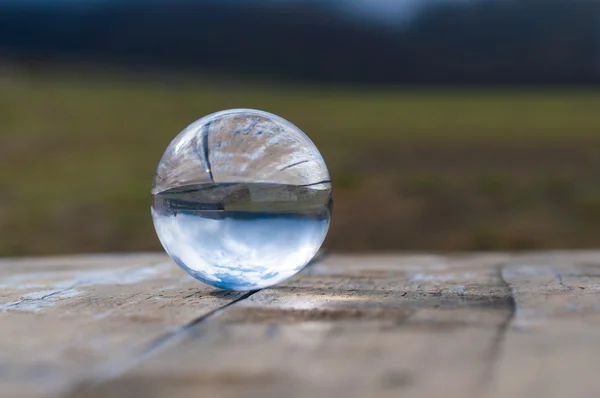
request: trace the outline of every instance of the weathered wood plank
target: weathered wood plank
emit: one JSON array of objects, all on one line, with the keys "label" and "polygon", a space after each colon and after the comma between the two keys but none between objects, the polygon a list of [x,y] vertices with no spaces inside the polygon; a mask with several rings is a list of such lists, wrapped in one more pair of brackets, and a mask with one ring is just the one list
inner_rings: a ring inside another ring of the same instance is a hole
[{"label": "weathered wood plank", "polygon": [[112,380],[88,389],[74,389],[72,396],[111,397],[143,396],[220,397],[246,396],[275,397],[341,396],[350,397],[396,397],[400,392],[423,398],[441,394],[445,396],[479,397],[486,392],[501,333],[512,316],[514,304],[509,288],[501,277],[499,265],[508,260],[504,255],[444,257],[427,256],[402,257],[398,256],[331,256],[290,281],[255,294],[191,329],[185,339]]},{"label": "weathered wood plank", "polygon": [[[418,397],[437,395],[470,397],[595,396],[600,393],[594,373],[600,361],[600,252],[567,252],[512,256],[505,255],[425,256],[330,256],[284,284],[248,296],[212,290],[189,277],[162,255],[92,256],[43,259],[0,260],[0,396],[36,397],[64,393],[70,397],[189,396],[329,396],[333,395],[385,397],[401,394]],[[211,312],[233,303],[215,315]]]},{"label": "weathered wood plank", "polygon": [[597,373],[600,368],[600,255],[596,253],[553,253],[544,255],[520,257],[511,262],[504,268],[503,277],[512,289],[516,304],[516,312],[505,337],[495,370],[491,391],[492,397],[600,397],[600,380]]},{"label": "weathered wood plank", "polygon": [[217,292],[189,277],[163,255],[119,255],[115,256],[83,256],[41,259],[0,260],[0,396],[13,397],[25,397],[46,396],[60,393],[91,374],[97,376],[118,372],[119,367],[128,365],[154,340],[199,317],[225,305],[237,298],[241,294]]}]

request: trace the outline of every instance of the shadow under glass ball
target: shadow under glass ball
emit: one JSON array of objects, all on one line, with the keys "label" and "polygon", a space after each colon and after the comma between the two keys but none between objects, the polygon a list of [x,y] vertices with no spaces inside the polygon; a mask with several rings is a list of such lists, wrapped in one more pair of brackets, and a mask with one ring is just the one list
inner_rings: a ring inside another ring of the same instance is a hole
[{"label": "shadow under glass ball", "polygon": [[324,161],[315,145],[301,130],[286,120],[267,112],[244,109],[236,109],[211,114],[193,123],[176,136],[164,152],[155,174],[152,190],[152,216],[159,240],[172,259],[192,276],[212,286],[230,290],[252,290],[274,285],[296,274],[312,259],[325,239],[330,222],[332,201],[330,177]]}]

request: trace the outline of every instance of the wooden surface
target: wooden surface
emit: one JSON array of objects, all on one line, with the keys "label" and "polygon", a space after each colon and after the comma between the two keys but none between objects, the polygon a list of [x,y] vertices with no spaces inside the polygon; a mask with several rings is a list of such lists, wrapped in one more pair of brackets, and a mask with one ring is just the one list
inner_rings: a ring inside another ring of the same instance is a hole
[{"label": "wooden surface", "polygon": [[519,254],[417,255],[328,255],[315,262],[293,279],[269,289],[247,293],[222,292],[199,283],[180,270],[164,255],[152,254],[0,260],[0,397],[305,397],[436,397],[600,397],[600,270],[600,251]]}]

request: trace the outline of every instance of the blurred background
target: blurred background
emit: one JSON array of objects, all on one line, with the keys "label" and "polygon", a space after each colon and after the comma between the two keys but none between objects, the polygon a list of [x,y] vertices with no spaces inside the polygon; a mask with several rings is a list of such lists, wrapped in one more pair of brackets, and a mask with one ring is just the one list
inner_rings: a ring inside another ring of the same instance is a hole
[{"label": "blurred background", "polygon": [[0,256],[117,251],[160,250],[149,215],[151,179],[159,159],[170,140],[189,123],[211,112],[235,107],[258,108],[281,115],[303,129],[320,149],[330,168],[334,186],[334,217],[326,247],[336,251],[398,250],[511,250],[600,247],[600,2],[593,0],[147,0],[1,0],[0,5]]}]

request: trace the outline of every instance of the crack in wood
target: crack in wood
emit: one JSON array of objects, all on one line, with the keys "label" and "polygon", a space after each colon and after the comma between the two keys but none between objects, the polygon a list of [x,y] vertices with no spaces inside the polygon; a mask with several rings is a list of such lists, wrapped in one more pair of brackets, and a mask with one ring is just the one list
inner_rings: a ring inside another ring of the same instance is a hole
[{"label": "crack in wood", "polygon": [[[194,334],[196,328],[235,304],[245,300],[261,290],[250,291],[229,302],[228,303],[192,320],[186,324],[173,329],[153,340],[127,358],[108,363],[102,368],[88,379],[81,382],[64,396],[70,398],[85,397],[92,391],[105,383],[109,382],[118,378],[134,367],[171,346]],[[321,262],[329,253],[325,251],[320,251],[312,259],[305,268],[309,268],[315,264]],[[196,293],[184,297],[187,298],[193,297]],[[224,295],[230,294],[230,292],[225,292]]]},{"label": "crack in wood", "polygon": [[488,388],[492,381],[495,368],[505,342],[506,335],[512,324],[515,318],[516,312],[516,302],[513,288],[506,280],[503,274],[507,264],[503,263],[498,265],[496,268],[496,275],[505,291],[505,301],[509,312],[498,326],[496,333],[493,339],[492,344],[488,353],[488,361],[481,380],[481,387]]},{"label": "crack in wood", "polygon": [[[0,312],[16,310],[35,311],[54,304],[57,300],[70,298],[79,295],[78,289],[86,286],[112,283],[112,278],[107,281],[102,279],[103,276],[97,274],[87,278],[75,275],[71,284],[65,287],[57,287],[64,284],[63,280],[56,281],[47,286],[49,290],[38,292],[28,292],[23,294],[24,297],[17,301],[8,303],[0,304]],[[153,268],[165,262],[156,262],[150,264],[132,268],[131,269],[115,271],[111,276],[118,276],[123,279],[125,279],[147,269]],[[63,297],[62,295],[71,292],[72,296]],[[40,296],[39,293],[47,293]]]},{"label": "crack in wood", "polygon": [[6,305],[5,309],[12,309],[17,308],[23,304],[27,304],[40,303],[47,299],[54,297],[54,296],[62,294],[74,289],[78,285],[73,285],[73,286],[54,291],[45,295],[35,298],[24,298],[16,302],[11,303]]},{"label": "crack in wood", "polygon": [[559,272],[555,272],[555,277],[558,281],[560,286],[566,289],[567,290],[572,290],[575,289],[571,286],[565,285],[563,281],[563,277],[561,273]]},{"label": "crack in wood", "polygon": [[180,341],[191,333],[193,329],[233,305],[248,298],[261,290],[254,290],[246,293],[234,300],[192,320],[186,324],[178,327],[158,337],[147,344],[128,358],[119,360],[108,364],[93,375],[93,378],[83,381],[65,396],[71,398],[84,397],[88,395],[90,391],[104,383],[117,378],[125,373],[148,358],[159,353],[168,347]]}]

